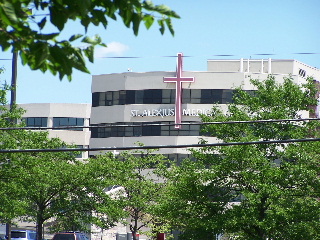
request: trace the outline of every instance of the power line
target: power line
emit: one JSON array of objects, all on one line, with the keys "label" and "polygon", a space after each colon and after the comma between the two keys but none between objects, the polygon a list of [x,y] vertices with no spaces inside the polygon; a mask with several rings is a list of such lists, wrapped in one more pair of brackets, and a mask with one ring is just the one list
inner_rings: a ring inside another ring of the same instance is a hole
[{"label": "power line", "polygon": [[[0,130],[51,130],[49,129],[56,130],[65,130],[79,128],[90,128],[88,129],[96,128],[100,128],[123,127],[130,127],[153,126],[174,126],[177,124],[173,123],[150,123],[136,122],[140,124],[104,124],[85,126],[70,126],[48,127],[4,127],[0,128]],[[302,118],[300,119],[275,119],[259,120],[241,121],[237,121],[215,122],[189,122],[179,123],[179,125],[204,125],[225,124],[242,124],[249,123],[247,124],[254,123],[267,123],[286,122],[309,121],[319,121],[320,119],[320,118]]]},{"label": "power line", "polygon": [[[214,57],[235,57],[244,55],[255,56],[277,56],[286,54],[293,55],[319,55],[320,53],[320,52],[301,52],[281,53],[271,53],[265,52],[267,53],[251,53],[237,54],[227,53],[203,55],[194,55],[190,56],[186,55],[182,57],[186,57],[190,58],[203,57],[207,57],[205,58]],[[123,59],[128,59],[147,58],[174,58],[178,56],[174,55],[168,56],[170,55],[166,56],[119,56],[114,56],[98,57],[100,58],[104,58]],[[1,60],[12,60],[7,58],[6,58],[2,58]]]},{"label": "power line", "polygon": [[320,138],[309,138],[307,139],[297,139],[275,140],[262,141],[242,142],[226,142],[216,143],[196,144],[174,145],[164,145],[142,146],[118,147],[108,147],[86,148],[78,148],[46,149],[4,149],[0,150],[0,153],[17,153],[38,152],[72,152],[79,151],[83,152],[94,151],[103,151],[126,150],[130,150],[149,149],[153,149],[176,148],[197,148],[206,147],[229,146],[243,145],[268,144],[286,143],[307,142],[315,142],[320,141]]},{"label": "power line", "polygon": [[[109,56],[103,57],[98,57],[101,58],[111,58],[116,59],[114,58],[121,59],[130,59],[143,58],[141,59],[148,58],[173,58],[178,57],[175,55],[171,55],[173,56],[124,56],[120,57],[114,56],[107,57]],[[190,56],[186,55],[182,57],[186,57],[191,58],[198,57],[207,57],[205,58],[214,57],[233,57],[242,56],[239,54],[235,54],[225,53],[223,53],[221,54],[200,55],[196,55]],[[268,53],[246,53],[241,55],[260,56],[277,56],[282,55],[284,54],[270,53],[266,52]],[[296,52],[294,53],[287,53],[285,54],[294,55],[316,55],[320,54],[320,52]]]}]

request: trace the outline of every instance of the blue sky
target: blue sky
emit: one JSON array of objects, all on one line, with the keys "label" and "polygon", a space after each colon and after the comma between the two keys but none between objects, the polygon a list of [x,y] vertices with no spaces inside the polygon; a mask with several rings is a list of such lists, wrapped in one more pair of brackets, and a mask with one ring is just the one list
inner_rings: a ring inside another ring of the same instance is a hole
[{"label": "blue sky", "polygon": [[[172,56],[180,52],[189,57],[184,59],[184,71],[206,71],[207,59],[271,58],[282,59],[295,59],[320,69],[320,0],[269,0],[265,1],[249,0],[201,0],[197,1],[185,0],[155,0],[154,3],[167,5],[181,16],[181,19],[173,20],[175,32],[174,38],[168,31],[162,36],[158,30],[157,24],[147,31],[142,24],[138,37],[134,36],[132,30],[127,28],[120,22],[111,21],[107,29],[101,28],[89,28],[89,35],[99,34],[110,48],[104,49],[97,49],[95,63],[88,65],[92,75],[127,72],[128,68],[135,72],[160,71],[175,71],[176,59],[163,56]],[[91,75],[78,72],[74,73],[72,83],[65,78],[61,82],[58,77],[36,71],[32,71],[26,66],[18,65],[18,82],[17,103],[91,103]],[[5,74],[0,75],[1,81],[11,82],[11,62],[7,60],[0,60],[0,65],[6,68]],[[68,34],[83,33],[82,29],[71,23],[67,30]],[[0,58],[11,58],[11,52],[0,53]],[[105,58],[107,57],[140,57],[138,58]],[[222,57],[216,55],[234,55],[229,57]],[[274,54],[271,56],[264,56],[258,54]],[[297,53],[317,53],[315,54],[295,54]]]}]

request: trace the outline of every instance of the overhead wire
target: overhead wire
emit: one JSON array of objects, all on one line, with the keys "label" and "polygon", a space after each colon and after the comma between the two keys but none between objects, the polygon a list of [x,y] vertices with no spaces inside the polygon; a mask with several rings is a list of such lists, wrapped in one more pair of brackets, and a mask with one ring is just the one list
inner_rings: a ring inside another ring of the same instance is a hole
[{"label": "overhead wire", "polygon": [[[306,138],[304,139],[296,139],[274,140],[257,141],[247,142],[220,142],[216,143],[196,144],[170,145],[139,146],[119,147],[105,147],[89,148],[91,147],[83,148],[69,148],[47,149],[0,149],[0,153],[11,153],[34,152],[55,152],[94,151],[105,151],[128,150],[151,149],[174,148],[197,148],[206,147],[229,146],[242,145],[265,144],[287,143],[302,142],[311,142],[320,141],[320,138]],[[309,121],[320,120],[320,118],[305,118],[301,119],[275,119],[263,120],[241,121],[215,122],[205,122],[183,123],[178,125],[199,125],[222,124],[229,124],[262,123],[282,122],[291,121]],[[116,126],[127,127],[152,126],[173,126],[177,124],[162,124],[148,123],[150,124],[129,125],[131,124],[122,125],[124,124],[118,125],[80,126],[69,126],[62,128],[65,129],[73,128],[77,128],[108,127],[112,127]],[[30,129],[34,130],[53,129],[62,129],[61,127],[18,127],[16,128],[0,128],[0,130],[17,130]]]},{"label": "overhead wire", "polygon": [[[280,53],[282,54],[276,53],[254,53],[236,54],[224,53],[218,54],[198,55],[191,55],[193,56],[187,55],[182,56],[184,57],[192,58],[195,57],[204,57],[208,58],[213,57],[237,57],[245,55],[250,56],[281,56],[285,54],[286,55],[316,55],[320,54],[320,52],[295,52],[291,53]],[[166,56],[111,56],[95,57],[98,58],[102,58],[121,59],[134,59],[141,58],[139,59],[152,58],[171,58],[178,57],[175,55],[168,55]],[[12,60],[8,58],[2,58],[4,59],[0,59],[1,60]]]},{"label": "overhead wire", "polygon": [[[101,58],[116,58],[121,59],[140,58],[171,58],[178,57],[175,55],[169,55],[167,56],[121,56],[123,57],[116,56],[112,56],[98,57]],[[193,56],[187,55],[182,56],[184,57],[207,57],[205,58],[214,57],[236,57],[241,55],[239,54],[221,53],[223,54],[219,54],[199,55],[191,55]],[[273,56],[282,55],[284,54],[270,53],[247,53],[244,55],[257,56]],[[294,53],[287,53],[285,54],[294,55],[315,55],[320,54],[319,52],[296,52]]]}]

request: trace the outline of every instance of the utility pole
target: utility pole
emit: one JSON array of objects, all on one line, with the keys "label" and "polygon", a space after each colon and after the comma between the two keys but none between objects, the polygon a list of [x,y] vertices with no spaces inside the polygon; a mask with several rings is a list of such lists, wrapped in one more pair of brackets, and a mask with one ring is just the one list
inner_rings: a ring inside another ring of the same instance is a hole
[{"label": "utility pole", "polygon": [[11,88],[11,96],[10,105],[10,109],[12,109],[13,105],[16,104],[16,85],[17,79],[17,52],[13,51],[12,62],[12,71]]},{"label": "utility pole", "polygon": [[[12,70],[11,89],[11,94],[10,105],[10,109],[11,111],[13,107],[15,103],[16,105],[16,91],[17,73],[17,53],[13,48],[12,65]],[[6,236],[7,240],[11,240],[11,223],[9,222],[7,223],[6,224]],[[12,119],[13,123],[16,123],[16,119]]]}]

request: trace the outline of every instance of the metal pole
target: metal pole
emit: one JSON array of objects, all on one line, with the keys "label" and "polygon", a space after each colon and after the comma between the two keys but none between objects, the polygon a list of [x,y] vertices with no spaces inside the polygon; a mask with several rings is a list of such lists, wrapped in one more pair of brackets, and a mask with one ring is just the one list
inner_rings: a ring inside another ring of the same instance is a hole
[{"label": "metal pole", "polygon": [[[10,110],[12,110],[14,104],[16,104],[16,89],[17,71],[17,52],[13,51],[12,62],[12,71],[11,88],[11,93],[10,106]],[[11,223],[7,222],[9,223],[6,223],[6,238],[7,240],[11,240]],[[15,124],[16,120],[17,119],[13,119],[12,120]]]},{"label": "metal pole", "polygon": [[11,88],[11,96],[10,105],[10,109],[12,109],[13,105],[16,104],[16,91],[17,73],[17,52],[14,51],[13,53],[12,62],[12,71]]}]

